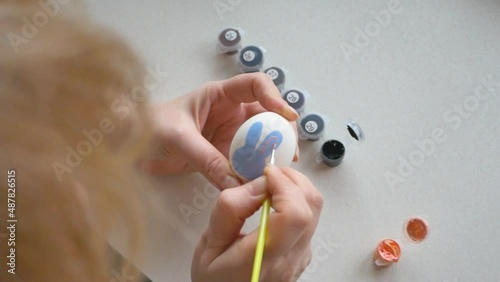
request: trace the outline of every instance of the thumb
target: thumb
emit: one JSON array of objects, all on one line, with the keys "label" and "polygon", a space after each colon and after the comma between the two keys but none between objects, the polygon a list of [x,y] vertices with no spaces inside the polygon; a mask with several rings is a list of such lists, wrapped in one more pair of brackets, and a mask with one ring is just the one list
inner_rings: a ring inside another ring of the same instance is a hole
[{"label": "thumb", "polygon": [[228,189],[224,190],[220,195],[212,212],[210,220],[210,224],[206,232],[206,248],[216,250],[214,256],[220,255],[240,237],[240,233],[246,219],[254,214],[261,206],[265,199],[268,195],[267,191],[266,178],[262,176],[238,188]]},{"label": "thumb", "polygon": [[179,154],[185,157],[187,162],[198,171],[204,175],[208,180],[220,190],[240,186],[241,184],[240,180],[235,176],[226,157],[197,131],[195,132],[186,134],[182,141],[170,142],[169,146],[174,148]]}]

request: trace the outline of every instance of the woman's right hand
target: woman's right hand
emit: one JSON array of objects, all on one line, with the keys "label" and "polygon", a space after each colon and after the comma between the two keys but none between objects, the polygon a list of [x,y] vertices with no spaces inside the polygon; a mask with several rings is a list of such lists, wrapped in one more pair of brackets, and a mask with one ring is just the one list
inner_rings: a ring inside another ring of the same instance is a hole
[{"label": "woman's right hand", "polygon": [[270,214],[260,281],[278,282],[283,281],[296,281],[310,262],[312,258],[311,246],[310,242],[318,222],[323,203],[323,197],[306,176],[290,168],[281,169],[273,165],[267,165],[263,176],[241,186],[227,189],[221,192],[211,216],[209,225],[198,244],[195,251],[192,264],[192,282],[225,282],[250,281],[258,234],[258,229],[249,234],[242,234],[241,230],[246,219],[253,215],[260,208],[266,197],[270,196],[274,212]]}]

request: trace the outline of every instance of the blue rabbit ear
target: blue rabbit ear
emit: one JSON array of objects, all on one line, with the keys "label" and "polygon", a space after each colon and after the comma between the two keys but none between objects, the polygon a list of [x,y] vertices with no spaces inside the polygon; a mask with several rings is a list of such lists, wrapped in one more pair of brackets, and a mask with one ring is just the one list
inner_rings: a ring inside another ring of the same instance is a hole
[{"label": "blue rabbit ear", "polygon": [[267,157],[267,156],[271,155],[274,145],[276,145],[276,149],[279,147],[283,139],[283,136],[281,132],[277,130],[273,131],[268,135],[266,137],[259,147],[257,151]]},{"label": "blue rabbit ear", "polygon": [[263,127],[263,126],[262,122],[255,122],[250,128],[247,133],[245,140],[245,147],[250,147],[255,148],[260,138]]}]

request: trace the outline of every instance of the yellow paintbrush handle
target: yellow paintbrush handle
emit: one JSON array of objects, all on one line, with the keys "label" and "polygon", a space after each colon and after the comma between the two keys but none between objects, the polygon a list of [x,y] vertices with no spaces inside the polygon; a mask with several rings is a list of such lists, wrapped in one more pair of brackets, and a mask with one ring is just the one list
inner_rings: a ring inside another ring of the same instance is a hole
[{"label": "yellow paintbrush handle", "polygon": [[261,268],[264,251],[265,244],[267,231],[268,221],[270,211],[271,201],[268,197],[264,202],[262,208],[262,212],[260,221],[260,225],[258,234],[258,238],[256,248],[254,261],[252,273],[251,282],[259,282]]}]

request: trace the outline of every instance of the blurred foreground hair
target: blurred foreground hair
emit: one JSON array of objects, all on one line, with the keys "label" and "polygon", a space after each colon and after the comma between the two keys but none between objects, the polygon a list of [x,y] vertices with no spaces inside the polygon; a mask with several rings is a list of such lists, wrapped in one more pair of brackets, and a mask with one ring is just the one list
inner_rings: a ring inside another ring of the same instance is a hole
[{"label": "blurred foreground hair", "polygon": [[[145,74],[143,64],[122,41],[112,34],[90,24],[84,19],[70,19],[61,4],[60,11],[48,17],[47,23],[26,36],[31,21],[45,11],[37,1],[19,0],[12,1],[0,0],[0,30],[4,39],[0,44],[0,216],[0,266],[0,281],[103,282],[113,281],[107,249],[107,241],[112,230],[122,226],[128,243],[128,256],[137,257],[142,246],[143,179],[133,164],[144,152],[150,138],[150,125],[146,102],[135,99],[130,93],[134,87],[143,85]],[[15,240],[8,241],[14,234],[4,226],[12,211],[15,215]],[[8,272],[11,251],[15,247],[15,275]],[[15,191],[8,187],[8,175],[15,175]],[[15,209],[7,210],[7,196],[15,201]],[[66,0],[40,2],[64,3],[71,2]],[[129,271],[114,268],[116,272]],[[137,276],[127,272],[127,276]]]}]

